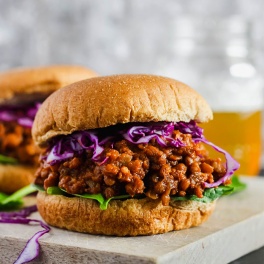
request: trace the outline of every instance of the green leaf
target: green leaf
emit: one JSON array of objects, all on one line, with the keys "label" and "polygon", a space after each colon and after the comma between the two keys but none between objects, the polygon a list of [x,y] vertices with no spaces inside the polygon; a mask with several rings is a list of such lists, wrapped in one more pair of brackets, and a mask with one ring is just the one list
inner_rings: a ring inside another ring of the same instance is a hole
[{"label": "green leaf", "polygon": [[106,210],[108,205],[111,200],[117,200],[131,198],[130,195],[122,195],[118,196],[115,196],[110,198],[106,200],[103,200],[105,201],[101,204],[100,205],[100,209],[102,210]]},{"label": "green leaf", "polygon": [[9,196],[3,193],[0,193],[0,211],[14,210],[19,208],[21,207],[23,203],[22,199],[19,199],[15,201],[12,201],[6,204],[3,204],[2,201],[3,201]]},{"label": "green leaf", "polygon": [[102,210],[106,210],[109,203],[112,199],[123,199],[131,197],[128,195],[115,196],[108,199],[105,199],[102,194],[70,194],[68,193],[63,189],[53,186],[55,187],[48,187],[47,192],[48,194],[55,195],[64,195],[66,194],[70,195],[87,199],[92,199],[97,201],[100,205],[100,209]]},{"label": "green leaf", "polygon": [[[100,204],[100,209],[102,210],[106,210],[109,203],[112,199],[122,199],[131,197],[129,195],[115,196],[108,199],[105,199],[101,193],[99,194],[73,194],[73,196],[79,197],[87,199],[93,199],[99,202]],[[66,192],[65,190],[61,189],[62,191]]]},{"label": "green leaf", "polygon": [[14,158],[5,156],[5,155],[0,154],[0,163],[5,164],[16,164],[17,162],[18,161]]},{"label": "green leaf", "polygon": [[[58,195],[64,195],[64,192],[58,187],[54,186],[52,187],[48,187],[47,190],[47,194]],[[44,187],[43,190],[44,192]]]},{"label": "green leaf", "polygon": [[44,187],[40,185],[32,184],[30,185],[38,191],[45,191]]},{"label": "green leaf", "polygon": [[246,187],[247,185],[245,183],[241,182],[238,176],[234,175],[232,178],[232,183],[229,185],[232,186],[234,189],[234,193],[237,192],[241,191],[247,188]]},{"label": "green leaf", "polygon": [[102,194],[81,194],[83,195],[76,194],[72,195],[78,197],[79,197],[87,199],[92,199],[98,201],[100,203],[100,207],[102,210],[101,205],[103,208],[104,202],[105,204],[105,199]]},{"label": "green leaf", "polygon": [[6,204],[8,203],[17,201],[21,199],[27,195],[36,191],[36,188],[34,186],[30,185],[29,185],[27,186],[26,186],[12,194],[6,197],[2,202],[2,204]]},{"label": "green leaf", "polygon": [[6,210],[13,210],[18,208],[22,206],[23,205],[23,201],[22,198],[27,195],[36,191],[36,188],[30,185],[25,187],[10,195],[4,194],[5,193],[0,193],[0,209],[1,211]]}]

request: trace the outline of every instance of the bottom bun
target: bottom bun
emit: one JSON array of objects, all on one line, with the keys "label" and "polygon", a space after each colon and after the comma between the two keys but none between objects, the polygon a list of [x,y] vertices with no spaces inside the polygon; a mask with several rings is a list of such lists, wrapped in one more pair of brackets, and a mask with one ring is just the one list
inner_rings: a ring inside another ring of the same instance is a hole
[{"label": "bottom bun", "polygon": [[36,170],[35,168],[22,165],[6,165],[0,164],[0,192],[5,192],[3,193],[9,194],[14,192],[22,188],[23,187],[28,185],[34,181],[34,174]]},{"label": "bottom bun", "polygon": [[160,200],[152,200],[148,198],[141,199],[113,200],[108,204],[107,210],[100,210],[98,202],[94,200],[76,197],[70,198],[60,195],[49,195],[44,192],[39,192],[37,196],[37,204],[39,212],[43,219],[49,224],[53,226],[79,232],[108,235],[123,236],[152,235],[171,231],[184,229],[199,225],[208,219],[215,207],[215,202],[211,203],[203,203],[195,201],[174,201],[168,206],[163,206]]}]

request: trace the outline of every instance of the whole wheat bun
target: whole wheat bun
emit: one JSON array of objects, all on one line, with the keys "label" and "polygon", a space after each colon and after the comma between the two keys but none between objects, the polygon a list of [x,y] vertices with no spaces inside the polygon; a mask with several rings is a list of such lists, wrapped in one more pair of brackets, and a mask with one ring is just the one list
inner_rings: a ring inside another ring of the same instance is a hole
[{"label": "whole wheat bun", "polygon": [[47,98],[41,107],[36,116],[32,131],[33,138],[37,145],[44,147],[51,138],[58,135],[66,135],[78,130],[84,130],[105,127],[119,123],[138,122],[161,121],[175,121],[173,122],[194,120],[198,122],[205,122],[212,119],[212,112],[209,106],[203,98],[194,90],[188,86],[178,81],[165,77],[149,75],[115,75],[113,76],[99,77],[81,81],[70,85],[57,91]]},{"label": "whole wheat bun", "polygon": [[206,221],[213,211],[215,207],[215,202],[209,203],[203,203],[195,201],[177,201],[171,202],[169,206],[163,206],[160,200],[154,200],[147,198],[140,199],[112,200],[109,202],[107,210],[101,210],[98,202],[90,199],[80,198],[76,197],[70,198],[60,195],[49,195],[41,191],[37,195],[37,204],[38,210],[43,219],[49,224],[53,226],[74,231],[93,234],[99,234],[121,236],[127,236],[150,235],[168,232],[171,231],[184,229],[199,225]]},{"label": "whole wheat bun", "polygon": [[70,65],[52,65],[48,66],[27,68],[18,68],[14,69],[4,72],[0,72],[0,105],[7,104],[16,104],[31,102],[35,100],[39,100],[44,99],[53,92],[58,89],[62,87],[81,80],[93,77],[98,76],[93,70],[80,66]]},{"label": "whole wheat bun", "polygon": [[34,174],[36,169],[32,167],[28,166],[20,165],[6,165],[0,164],[0,192],[3,192],[7,194],[10,194],[22,188],[23,187],[28,185],[34,181]]}]

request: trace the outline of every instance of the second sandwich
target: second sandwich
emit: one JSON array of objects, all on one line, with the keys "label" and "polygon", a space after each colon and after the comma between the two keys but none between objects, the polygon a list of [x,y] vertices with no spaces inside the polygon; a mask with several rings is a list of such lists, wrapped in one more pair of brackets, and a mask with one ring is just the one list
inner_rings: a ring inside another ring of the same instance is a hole
[{"label": "second sandwich", "polygon": [[27,185],[33,181],[33,176],[40,152],[39,148],[35,147],[31,135],[31,129],[35,115],[43,100],[56,90],[71,83],[96,76],[96,73],[91,70],[81,66],[61,65],[54,65],[52,66],[14,69],[9,71],[0,73],[0,192],[11,193]]}]

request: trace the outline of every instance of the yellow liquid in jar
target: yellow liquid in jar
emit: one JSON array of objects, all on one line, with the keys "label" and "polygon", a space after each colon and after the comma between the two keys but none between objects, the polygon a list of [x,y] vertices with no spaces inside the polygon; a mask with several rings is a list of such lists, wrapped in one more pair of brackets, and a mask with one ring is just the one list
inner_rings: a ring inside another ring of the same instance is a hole
[{"label": "yellow liquid in jar", "polygon": [[[199,124],[204,130],[204,134],[207,139],[230,153],[240,164],[240,169],[235,173],[251,176],[259,175],[261,163],[261,151],[262,147],[261,140],[261,111],[257,111],[253,112],[214,112],[214,119],[204,124]],[[219,157],[219,153],[214,150],[208,148],[211,157]]]}]

